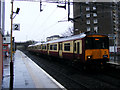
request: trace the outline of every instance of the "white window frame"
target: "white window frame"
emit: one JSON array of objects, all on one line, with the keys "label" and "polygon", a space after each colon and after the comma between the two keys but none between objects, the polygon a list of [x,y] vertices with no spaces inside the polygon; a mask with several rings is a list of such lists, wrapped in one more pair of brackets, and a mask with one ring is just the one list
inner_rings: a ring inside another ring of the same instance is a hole
[{"label": "white window frame", "polygon": [[96,10],[96,6],[93,6],[93,10]]},{"label": "white window frame", "polygon": [[86,7],[86,11],[90,11],[90,7]]},{"label": "white window frame", "polygon": [[90,17],[90,13],[88,14],[86,14],[86,18],[89,18]]},{"label": "white window frame", "polygon": [[98,30],[98,26],[96,26],[95,25],[94,30]]},{"label": "white window frame", "polygon": [[92,29],[89,27],[87,27],[87,31],[90,31]]},{"label": "white window frame", "polygon": [[96,17],[97,17],[97,13],[93,13],[93,16]]},{"label": "white window frame", "polygon": [[98,20],[96,19],[94,19],[93,23],[94,21],[94,24],[98,23]]},{"label": "white window frame", "polygon": [[94,29],[94,31],[98,32],[98,26],[95,26]]},{"label": "white window frame", "polygon": [[90,20],[86,20],[86,24],[90,24]]},{"label": "white window frame", "polygon": [[89,4],[88,0],[86,3],[87,4]]}]

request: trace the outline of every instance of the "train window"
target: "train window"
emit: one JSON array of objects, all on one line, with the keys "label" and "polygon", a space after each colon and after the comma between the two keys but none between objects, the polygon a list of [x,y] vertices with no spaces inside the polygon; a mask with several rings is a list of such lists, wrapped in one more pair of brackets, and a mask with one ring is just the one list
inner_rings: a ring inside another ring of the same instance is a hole
[{"label": "train window", "polygon": [[90,38],[86,38],[85,44],[85,48],[88,49],[108,49],[109,47],[109,39],[106,37],[98,37],[96,38],[92,37],[88,37]]},{"label": "train window", "polygon": [[52,45],[50,45],[50,50],[52,50]]},{"label": "train window", "polygon": [[44,49],[44,46],[42,44],[42,49]]},{"label": "train window", "polygon": [[64,51],[70,51],[70,43],[65,43],[64,46]]},{"label": "train window", "polygon": [[45,50],[46,48],[46,44],[44,48]]},{"label": "train window", "polygon": [[57,50],[57,44],[54,44],[54,50]]}]

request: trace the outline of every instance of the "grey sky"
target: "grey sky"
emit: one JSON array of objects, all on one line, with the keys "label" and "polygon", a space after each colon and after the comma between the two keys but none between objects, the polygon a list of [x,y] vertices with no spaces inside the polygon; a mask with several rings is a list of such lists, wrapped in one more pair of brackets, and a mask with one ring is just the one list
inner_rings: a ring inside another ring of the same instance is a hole
[{"label": "grey sky", "polygon": [[[39,4],[41,3],[37,2],[33,2],[19,1],[18,1],[14,1],[14,11],[16,11],[17,7],[20,8],[20,12],[19,13],[15,18],[13,21],[13,23],[19,23],[20,25],[20,31],[13,31],[13,36],[15,37],[15,41],[22,41],[31,40],[35,40],[39,41],[47,39],[45,38],[52,35],[59,35],[64,32],[69,28],[67,27],[71,27],[72,23],[70,22],[59,22],[58,24],[58,21],[63,20],[67,20],[67,10],[66,10],[62,8],[58,8],[56,4],[45,3],[44,1],[42,8],[43,6],[43,10],[44,11],[40,12],[40,8]],[[6,5],[5,8],[6,11],[4,12],[6,13],[5,18],[5,30],[10,32],[10,25],[11,25],[10,21],[11,7],[11,3],[7,1],[5,4]]]}]

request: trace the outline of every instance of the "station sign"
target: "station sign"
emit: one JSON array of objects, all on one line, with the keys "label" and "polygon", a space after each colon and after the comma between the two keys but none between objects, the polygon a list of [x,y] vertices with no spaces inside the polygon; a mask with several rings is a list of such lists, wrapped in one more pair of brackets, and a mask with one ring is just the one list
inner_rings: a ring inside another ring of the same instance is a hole
[{"label": "station sign", "polygon": [[12,28],[13,26],[13,30],[20,31],[20,24],[13,24]]}]

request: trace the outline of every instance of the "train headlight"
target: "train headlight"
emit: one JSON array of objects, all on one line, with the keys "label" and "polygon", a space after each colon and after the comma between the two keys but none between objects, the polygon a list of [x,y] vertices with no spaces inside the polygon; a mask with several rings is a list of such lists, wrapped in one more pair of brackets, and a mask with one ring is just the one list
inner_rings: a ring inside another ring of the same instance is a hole
[{"label": "train headlight", "polygon": [[87,56],[88,59],[91,59],[93,57],[91,56]]}]

